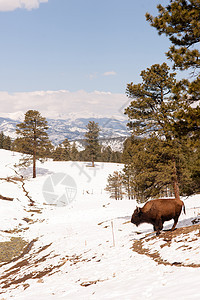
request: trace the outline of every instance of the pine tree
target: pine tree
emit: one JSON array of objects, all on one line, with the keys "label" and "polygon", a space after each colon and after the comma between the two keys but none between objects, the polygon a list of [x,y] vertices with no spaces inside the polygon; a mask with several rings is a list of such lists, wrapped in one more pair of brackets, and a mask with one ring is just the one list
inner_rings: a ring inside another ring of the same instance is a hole
[{"label": "pine tree", "polygon": [[121,163],[121,158],[122,154],[118,151],[112,151],[110,159],[110,162],[119,163]]},{"label": "pine tree", "polygon": [[116,171],[112,174],[114,175],[109,175],[108,179],[108,183],[105,190],[109,192],[110,193],[110,197],[113,198],[117,200],[122,200],[123,196],[123,187],[122,183],[123,179],[122,174]]},{"label": "pine tree", "polygon": [[[185,158],[189,149],[182,147],[180,139],[175,129],[179,121],[177,117],[187,106],[184,101],[185,99],[173,97],[173,90],[176,89],[175,73],[169,73],[169,67],[164,63],[161,65],[154,65],[146,71],[142,71],[141,74],[143,80],[142,83],[134,85],[133,83],[127,85],[127,93],[129,97],[133,99],[126,111],[130,121],[128,125],[132,130],[132,134],[138,137],[149,137],[146,145],[139,144],[135,143],[135,154],[132,150],[132,162],[136,172],[134,175],[138,191],[142,191],[146,198],[157,194],[167,185],[173,182],[175,197],[179,198],[179,185],[182,180],[182,176],[188,179],[188,175],[185,168],[181,167],[180,161],[183,162],[183,153],[185,150]],[[184,147],[187,144],[183,143]]]},{"label": "pine tree", "polygon": [[[188,165],[188,172],[193,174],[190,178],[190,187],[186,183],[183,188],[189,192],[199,191],[198,185],[200,181],[200,167],[199,162],[200,150],[197,141],[199,140],[200,124],[200,108],[199,104],[200,96],[200,52],[199,48],[200,36],[200,4],[199,0],[170,0],[168,5],[165,7],[160,4],[157,6],[158,10],[158,16],[154,17],[148,13],[146,14],[146,18],[149,23],[158,30],[159,35],[165,34],[168,37],[172,44],[169,50],[166,54],[168,58],[174,63],[174,69],[183,70],[192,70],[190,79],[184,79],[177,83],[173,89],[174,97],[178,102],[181,98],[184,102],[184,105],[177,112],[175,116],[177,120],[172,129],[174,134],[184,146],[182,147],[186,149],[185,145],[187,144],[187,153],[191,152],[188,161],[191,161],[192,157],[196,157],[192,164]],[[196,104],[191,106],[194,102]]]},{"label": "pine tree", "polygon": [[[129,200],[132,199],[137,198],[136,192],[135,192],[137,187],[136,186],[134,179],[134,170],[132,165],[130,164],[126,164],[124,165],[123,174],[123,185],[125,190],[125,194],[126,194]],[[140,199],[141,201],[141,198]]]},{"label": "pine tree", "polygon": [[12,142],[10,137],[8,136],[4,136],[2,148],[6,150],[11,150],[11,146]]},{"label": "pine tree", "polygon": [[79,160],[79,153],[76,147],[76,143],[74,141],[71,148],[71,151],[70,156],[72,161],[76,161]]},{"label": "pine tree", "polygon": [[63,150],[63,159],[64,161],[68,161],[72,158],[70,156],[71,150],[71,146],[69,141],[67,138],[62,142]]},{"label": "pine tree", "polygon": [[[168,58],[174,61],[174,67],[184,70],[189,68],[198,69],[200,68],[200,52],[197,45],[200,41],[200,4],[199,0],[170,0],[170,4],[165,7],[163,7],[160,3],[157,7],[159,12],[158,16],[154,17],[148,13],[146,15],[146,19],[150,22],[151,26],[155,27],[158,31],[159,35],[164,34],[169,37],[170,40],[173,45],[170,49],[167,54]],[[195,50],[194,46],[197,46]]]},{"label": "pine tree", "polygon": [[3,149],[3,147],[4,135],[2,131],[0,134],[0,149]]},{"label": "pine tree", "polygon": [[0,135],[0,149],[11,150],[11,148],[12,142],[10,137],[9,136],[5,136],[3,132],[1,132]]},{"label": "pine tree", "polygon": [[23,149],[23,153],[25,153],[30,154],[32,158],[28,157],[27,160],[22,161],[25,164],[29,164],[31,159],[33,163],[33,178],[37,177],[36,176],[36,159],[42,158],[46,157],[47,153],[49,153],[49,150],[51,146],[51,144],[49,140],[47,132],[46,132],[48,128],[47,122],[45,118],[41,116],[39,112],[35,110],[30,110],[25,113],[25,118],[23,123],[17,124],[17,126],[16,133],[20,136],[17,141],[18,147],[22,149]]},{"label": "pine tree", "polygon": [[86,146],[85,150],[88,154],[92,162],[92,167],[94,167],[94,162],[98,157],[100,154],[101,146],[100,148],[98,137],[99,139],[99,133],[100,129],[98,123],[93,122],[95,121],[90,121],[87,126],[87,131],[85,134],[85,140]]},{"label": "pine tree", "polygon": [[200,52],[199,48],[200,38],[200,4],[199,0],[170,0],[170,4],[164,7],[160,4],[157,6],[158,10],[158,16],[154,17],[148,13],[146,15],[146,19],[150,22],[151,26],[155,27],[158,31],[159,35],[165,34],[169,39],[171,41],[172,45],[169,50],[166,54],[169,59],[174,62],[174,69],[185,70],[192,70],[193,77],[190,78],[190,80],[183,79],[182,82],[187,88],[185,95],[191,102],[199,101],[200,97]]},{"label": "pine tree", "polygon": [[52,154],[52,157],[54,161],[64,161],[64,157],[63,153],[64,154],[63,150],[64,150],[61,145],[58,145],[54,150]]},{"label": "pine tree", "polygon": [[[149,198],[163,196],[169,196],[173,191],[176,192],[177,187],[176,185],[178,180],[183,195],[187,191],[183,189],[191,184],[190,179],[191,172],[188,172],[188,168],[187,163],[189,155],[190,154],[185,151],[183,155],[183,145],[178,144],[174,145],[175,140],[170,141],[162,140],[155,136],[150,138],[136,139],[132,139],[127,145],[124,151],[125,163],[124,172],[126,177],[131,179],[129,183],[130,187],[135,190],[135,198],[142,202],[145,201]],[[174,165],[174,160],[176,161],[176,165]],[[176,195],[176,197],[180,195]]]},{"label": "pine tree", "polygon": [[153,65],[149,68],[141,72],[142,83],[136,84],[131,83],[127,85],[127,89],[126,91],[129,98],[133,99],[129,107],[125,110],[125,114],[127,114],[130,120],[128,125],[132,131],[132,135],[141,136],[157,132],[160,136],[164,135],[166,138],[170,138],[170,128],[174,119],[173,113],[178,110],[181,104],[180,99],[175,101],[171,96],[172,90],[176,83],[175,77],[176,73],[169,73],[170,69],[165,62],[161,65],[157,64]]},{"label": "pine tree", "polygon": [[101,161],[104,162],[110,162],[111,160],[112,150],[110,146],[106,146],[108,147],[102,147],[101,152]]}]

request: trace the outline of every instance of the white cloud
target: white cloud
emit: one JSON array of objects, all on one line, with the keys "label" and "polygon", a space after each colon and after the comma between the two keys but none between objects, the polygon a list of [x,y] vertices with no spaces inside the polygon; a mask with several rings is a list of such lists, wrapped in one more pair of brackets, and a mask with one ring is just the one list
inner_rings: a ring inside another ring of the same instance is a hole
[{"label": "white cloud", "polygon": [[41,3],[45,3],[49,1],[47,0],[0,0],[0,11],[12,11],[19,8],[21,9],[25,9],[30,10],[38,8]]},{"label": "white cloud", "polygon": [[114,71],[108,71],[104,73],[103,76],[115,76],[117,73]]},{"label": "white cloud", "polygon": [[46,117],[51,117],[55,118],[63,115],[67,115],[88,116],[88,115],[93,116],[116,117],[114,116],[123,117],[124,107],[128,106],[128,99],[125,94],[121,94],[106,92],[95,91],[89,93],[83,90],[72,92],[65,90],[61,90],[57,91],[44,91],[26,92],[16,93],[10,94],[6,92],[0,92],[0,102],[1,112],[4,116],[9,113],[15,113],[19,111],[25,112],[30,109],[34,109],[39,111],[43,115]]}]

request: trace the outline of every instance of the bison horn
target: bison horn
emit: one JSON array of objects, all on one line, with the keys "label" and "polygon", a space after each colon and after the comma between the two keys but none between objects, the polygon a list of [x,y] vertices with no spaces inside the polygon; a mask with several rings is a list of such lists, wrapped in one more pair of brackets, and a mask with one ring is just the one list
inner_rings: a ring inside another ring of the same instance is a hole
[{"label": "bison horn", "polygon": [[140,208],[136,206],[136,210],[139,214],[140,211]]}]

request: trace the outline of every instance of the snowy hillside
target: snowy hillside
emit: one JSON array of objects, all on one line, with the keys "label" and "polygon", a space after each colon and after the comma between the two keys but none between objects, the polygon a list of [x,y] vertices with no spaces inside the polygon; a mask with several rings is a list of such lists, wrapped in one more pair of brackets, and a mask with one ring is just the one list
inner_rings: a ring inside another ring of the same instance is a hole
[{"label": "snowy hillside", "polygon": [[[174,232],[164,231],[157,237],[153,234],[152,225],[144,224],[137,228],[130,221],[131,215],[136,206],[136,202],[132,200],[117,201],[110,199],[105,190],[108,175],[123,168],[122,164],[97,163],[93,169],[90,163],[74,162],[58,162],[48,161],[43,164],[38,164],[36,180],[31,178],[31,169],[20,170],[14,166],[20,158],[20,154],[0,149],[0,216],[1,220],[0,243],[0,299],[73,299],[114,299],[138,300],[145,299],[199,299],[200,263],[199,245],[200,241],[200,196],[198,195],[185,199],[186,215],[181,214],[177,228]],[[172,222],[165,223],[165,229],[171,228]]]},{"label": "snowy hillside", "polygon": [[[70,140],[78,140],[83,139],[86,131],[86,127],[89,121],[93,121],[99,124],[101,129],[100,134],[100,138],[108,139],[121,137],[125,137],[129,135],[126,124],[128,121],[124,118],[116,118],[94,117],[79,117],[70,115],[64,119],[47,119],[49,128],[48,132],[50,139],[54,144],[58,144],[62,142],[66,137]],[[12,138],[16,138],[16,132],[15,134],[16,125],[23,121],[24,117],[22,113],[11,115],[0,117],[0,132],[3,131],[5,135],[7,135]]]}]

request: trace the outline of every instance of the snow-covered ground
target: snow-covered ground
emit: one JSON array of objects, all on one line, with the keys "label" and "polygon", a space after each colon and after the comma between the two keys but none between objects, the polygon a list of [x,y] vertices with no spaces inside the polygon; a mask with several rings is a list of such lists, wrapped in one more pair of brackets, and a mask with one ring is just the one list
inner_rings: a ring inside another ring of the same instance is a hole
[{"label": "snow-covered ground", "polygon": [[[144,224],[137,228],[130,221],[131,215],[137,203],[132,200],[114,201],[104,190],[107,183],[107,177],[115,171],[123,169],[123,165],[107,163],[96,163],[95,168],[90,167],[90,163],[76,162],[58,162],[48,161],[43,164],[38,163],[37,178],[32,180],[31,169],[21,170],[14,166],[20,158],[20,154],[0,149],[0,195],[5,197],[14,198],[13,201],[0,200],[0,243],[8,241],[13,237],[21,237],[29,244],[23,254],[9,263],[4,262],[0,263],[0,299],[99,299],[139,299],[200,299],[200,256],[199,252],[200,240],[200,230],[198,226],[200,207],[200,196],[197,195],[184,200],[186,208],[186,215],[181,214],[175,235],[170,236],[168,231],[162,233],[160,237],[155,237],[152,233],[152,225]],[[165,229],[172,227],[172,222],[166,222]],[[160,262],[154,260],[154,256],[159,257]],[[187,233],[181,230],[188,227]],[[136,241],[138,248],[132,246]]]}]

